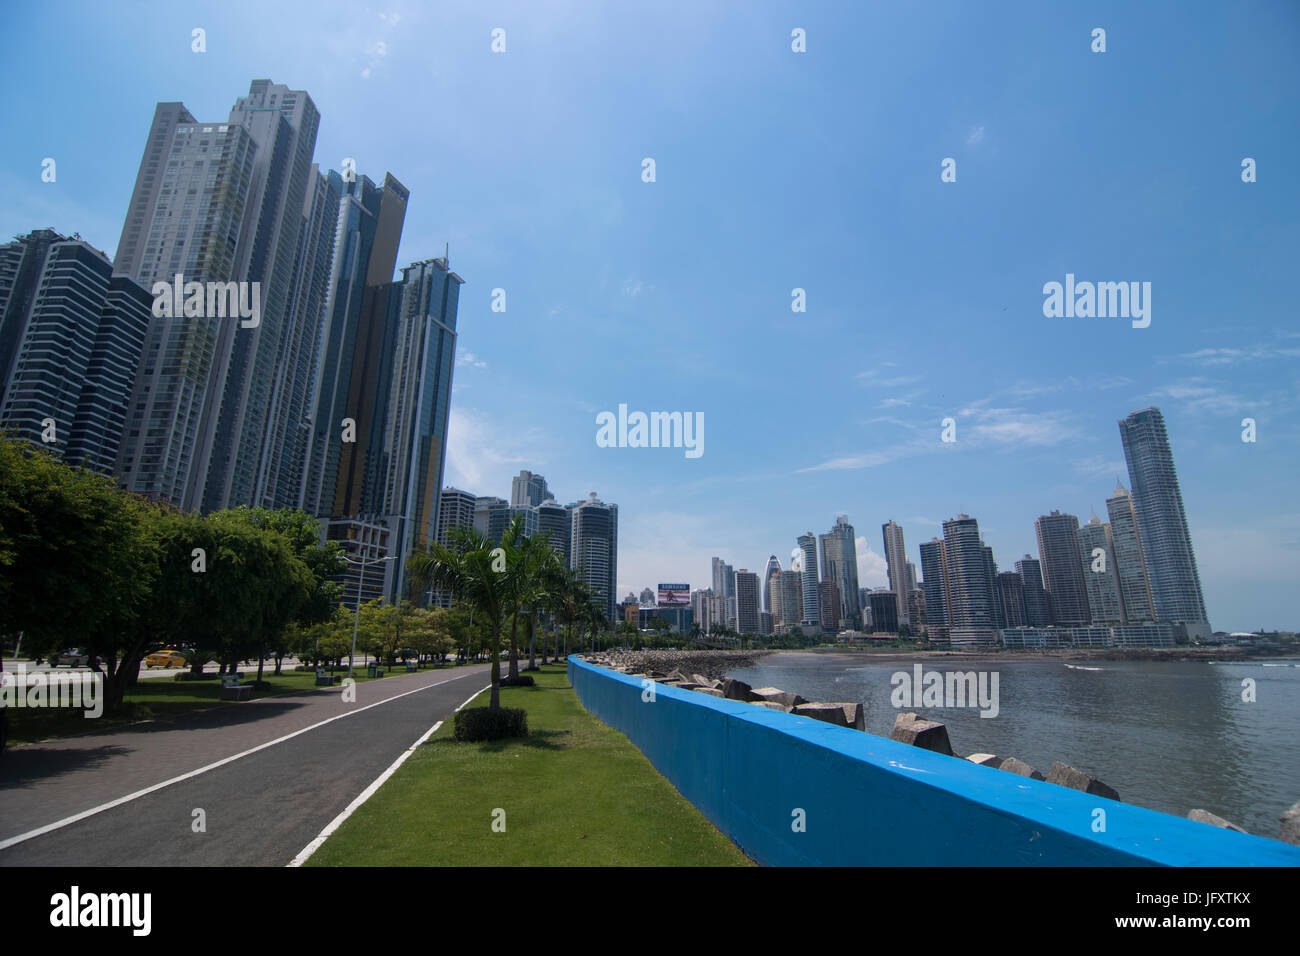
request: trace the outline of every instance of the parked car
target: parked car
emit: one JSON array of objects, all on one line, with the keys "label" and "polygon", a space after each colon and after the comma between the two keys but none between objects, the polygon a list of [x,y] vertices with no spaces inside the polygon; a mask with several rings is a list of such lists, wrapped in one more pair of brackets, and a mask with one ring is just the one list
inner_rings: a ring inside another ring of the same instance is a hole
[{"label": "parked car", "polygon": [[183,653],[175,650],[162,650],[150,654],[143,660],[147,668],[161,667],[166,668],[182,668],[188,665]]},{"label": "parked car", "polygon": [[60,666],[64,665],[75,666],[84,666],[89,664],[89,655],[83,648],[69,648],[54,656],[51,661],[52,666]]}]

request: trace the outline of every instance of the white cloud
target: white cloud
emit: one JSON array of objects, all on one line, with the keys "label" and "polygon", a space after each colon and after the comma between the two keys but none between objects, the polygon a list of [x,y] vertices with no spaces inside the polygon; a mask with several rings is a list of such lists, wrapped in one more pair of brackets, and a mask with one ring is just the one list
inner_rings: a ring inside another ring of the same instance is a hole
[{"label": "white cloud", "polygon": [[[1000,408],[980,408],[973,404],[960,412],[964,416],[974,418],[976,422],[966,427],[966,434],[978,440],[987,440],[999,443],[1038,446],[1052,446],[1072,438],[1079,437],[1075,429],[1062,421],[1057,412],[1030,412],[1018,409]],[[957,436],[959,441],[964,437],[960,428]]]},{"label": "white cloud", "polygon": [[985,132],[985,127],[981,125],[972,129],[966,141],[968,145],[974,145],[980,142],[984,138]]},{"label": "white cloud", "polygon": [[634,298],[640,295],[644,291],[652,291],[654,286],[644,283],[640,280],[626,279],[622,284],[621,290],[623,295],[629,297]]},{"label": "white cloud", "polygon": [[[515,425],[502,426],[485,414],[474,409],[452,407],[449,417],[445,483],[479,495],[508,496],[511,480],[521,467],[537,468],[545,464],[544,449],[551,443],[540,429],[519,427]],[[509,454],[504,449],[525,452],[521,454]]]},{"label": "white cloud", "polygon": [[468,366],[478,368],[486,369],[488,366],[486,362],[481,360],[472,352],[467,350],[457,355],[456,364],[459,366]]},{"label": "white cloud", "polygon": [[390,26],[396,25],[400,19],[400,14],[395,12],[389,13],[380,12],[378,16],[381,21]]},{"label": "white cloud", "polygon": [[865,536],[857,536],[855,540],[859,586],[871,588],[887,586],[888,578],[888,567],[886,558],[869,547]]}]

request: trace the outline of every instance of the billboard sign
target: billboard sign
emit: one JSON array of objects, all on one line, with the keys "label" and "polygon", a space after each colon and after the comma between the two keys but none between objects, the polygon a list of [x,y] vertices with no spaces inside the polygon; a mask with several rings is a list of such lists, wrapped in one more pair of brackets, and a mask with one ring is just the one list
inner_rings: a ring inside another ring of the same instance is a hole
[{"label": "billboard sign", "polygon": [[659,583],[658,588],[657,605],[663,607],[677,607],[690,605],[690,589],[689,584],[681,583]]}]

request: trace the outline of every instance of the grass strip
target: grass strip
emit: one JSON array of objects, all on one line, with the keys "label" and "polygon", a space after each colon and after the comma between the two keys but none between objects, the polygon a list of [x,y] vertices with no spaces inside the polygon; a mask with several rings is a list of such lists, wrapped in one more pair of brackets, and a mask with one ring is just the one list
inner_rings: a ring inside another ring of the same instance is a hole
[{"label": "grass strip", "polygon": [[[530,737],[485,743],[455,742],[450,719],[360,808],[310,858],[308,866],[742,866],[754,864],[667,781],[625,735],[601,723],[582,707],[561,665],[549,665],[534,673],[536,686],[501,689],[501,706],[526,708]],[[504,833],[492,828],[502,817],[504,811]],[[486,692],[469,706],[486,705]]]}]

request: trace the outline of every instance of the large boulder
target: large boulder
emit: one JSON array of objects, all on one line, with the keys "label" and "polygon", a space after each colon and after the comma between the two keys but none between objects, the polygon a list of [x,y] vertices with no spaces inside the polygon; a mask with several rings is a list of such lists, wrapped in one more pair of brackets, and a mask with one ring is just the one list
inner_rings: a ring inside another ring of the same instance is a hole
[{"label": "large boulder", "polygon": [[777,702],[758,700],[750,702],[756,706],[784,713],[788,712],[788,709],[783,705]]},{"label": "large boulder", "polygon": [[926,720],[910,712],[897,715],[891,735],[893,740],[950,756],[954,756],[945,725],[939,722]]},{"label": "large boulder", "polygon": [[840,705],[844,711],[845,717],[845,725],[856,730],[866,732],[864,706],[860,703],[842,703]]},{"label": "large boulder", "polygon": [[843,705],[836,703],[820,703],[815,702],[798,705],[793,708],[792,713],[845,727],[848,726]]},{"label": "large boulder", "polygon": [[797,694],[783,691],[773,687],[758,688],[751,691],[752,699],[777,703],[781,705],[788,711],[799,705],[809,703],[806,699]]},{"label": "large boulder", "polygon": [[1300,802],[1297,802],[1279,817],[1280,827],[1280,839],[1284,842],[1294,845],[1300,845]]},{"label": "large boulder", "polygon": [[729,699],[745,702],[755,699],[751,685],[735,679],[727,678],[722,683],[721,688],[723,692],[723,696]]},{"label": "large boulder", "polygon": [[1052,766],[1047,777],[1047,782],[1074,789],[1116,801],[1121,801],[1117,791],[1095,778],[1060,761],[1055,761]]},{"label": "large boulder", "polygon": [[1193,809],[1188,812],[1187,819],[1238,832],[1244,833],[1248,832],[1242,828],[1210,812],[1203,809]]},{"label": "large boulder", "polygon": [[983,766],[991,767],[997,769],[1002,763],[1004,759],[992,754],[980,753],[968,755],[965,759],[973,763]]},{"label": "large boulder", "polygon": [[696,687],[697,692],[720,698],[724,696],[721,690],[711,687]]},{"label": "large boulder", "polygon": [[669,679],[683,684],[688,683],[695,683],[680,670],[678,669],[674,669],[668,675]]},{"label": "large boulder", "polygon": [[1029,765],[1018,759],[1013,757],[1004,759],[999,766],[998,769],[1037,780],[1045,780],[1044,776]]},{"label": "large boulder", "polygon": [[703,686],[713,687],[717,685],[717,681],[694,672],[691,676],[692,682]]}]

